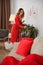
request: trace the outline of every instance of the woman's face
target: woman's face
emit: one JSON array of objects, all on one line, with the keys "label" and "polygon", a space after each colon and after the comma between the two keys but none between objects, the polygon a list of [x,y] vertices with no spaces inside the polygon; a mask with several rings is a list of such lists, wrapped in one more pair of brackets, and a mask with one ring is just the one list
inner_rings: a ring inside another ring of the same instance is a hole
[{"label": "woman's face", "polygon": [[22,16],[24,12],[22,9],[20,12],[20,16]]}]

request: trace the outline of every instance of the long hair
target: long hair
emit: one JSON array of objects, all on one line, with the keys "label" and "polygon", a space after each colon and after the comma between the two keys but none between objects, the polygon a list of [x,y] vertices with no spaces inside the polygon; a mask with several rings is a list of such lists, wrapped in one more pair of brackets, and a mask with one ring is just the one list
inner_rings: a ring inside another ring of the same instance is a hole
[{"label": "long hair", "polygon": [[17,13],[18,16],[20,14],[21,10],[23,10],[23,14],[21,16],[22,19],[24,16],[24,12],[23,8],[20,8]]}]

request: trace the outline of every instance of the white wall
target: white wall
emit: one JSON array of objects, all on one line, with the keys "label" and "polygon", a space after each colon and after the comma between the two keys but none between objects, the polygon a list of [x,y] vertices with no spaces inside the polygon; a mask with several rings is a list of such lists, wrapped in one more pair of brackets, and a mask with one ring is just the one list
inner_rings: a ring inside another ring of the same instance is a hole
[{"label": "white wall", "polygon": [[[39,29],[39,35],[42,36],[43,36],[43,0],[11,0],[11,13],[15,14],[18,10],[18,9],[22,7],[24,9],[25,13],[25,20],[26,24],[28,24],[33,25]],[[33,13],[34,9],[35,10],[37,14],[35,16]],[[32,9],[32,15],[30,17],[30,9]]]}]

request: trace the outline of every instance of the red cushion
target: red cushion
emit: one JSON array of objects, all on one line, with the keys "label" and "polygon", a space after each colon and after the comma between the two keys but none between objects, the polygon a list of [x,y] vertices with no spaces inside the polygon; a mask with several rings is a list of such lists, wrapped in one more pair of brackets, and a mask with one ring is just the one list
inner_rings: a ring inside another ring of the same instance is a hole
[{"label": "red cushion", "polygon": [[33,42],[33,38],[22,38],[22,40],[21,40],[17,50],[16,53],[20,54],[24,56],[25,56],[29,53],[31,46]]}]

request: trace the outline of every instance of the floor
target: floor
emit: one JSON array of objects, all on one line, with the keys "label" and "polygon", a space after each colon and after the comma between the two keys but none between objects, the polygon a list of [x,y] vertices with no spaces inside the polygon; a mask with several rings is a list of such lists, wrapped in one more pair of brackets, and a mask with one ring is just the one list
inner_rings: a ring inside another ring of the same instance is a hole
[{"label": "floor", "polygon": [[5,51],[4,42],[0,42],[0,64],[6,56],[6,54],[7,56],[10,51],[6,50]]}]

